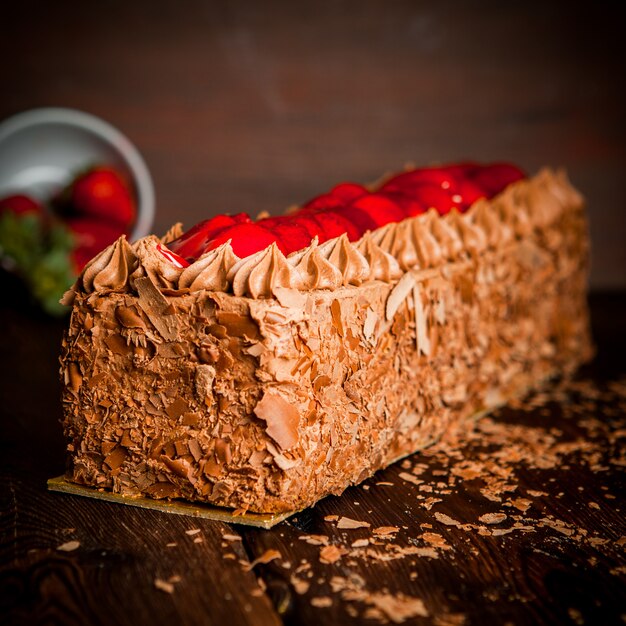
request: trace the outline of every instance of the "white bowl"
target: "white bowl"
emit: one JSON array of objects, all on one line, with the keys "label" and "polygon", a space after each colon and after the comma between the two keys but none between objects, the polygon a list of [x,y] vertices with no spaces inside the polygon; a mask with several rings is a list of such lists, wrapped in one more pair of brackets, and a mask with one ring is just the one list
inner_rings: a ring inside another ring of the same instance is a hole
[{"label": "white bowl", "polygon": [[44,202],[66,185],[81,170],[91,165],[110,165],[117,168],[126,175],[133,185],[137,203],[137,218],[130,236],[133,241],[150,233],[154,219],[155,209],[155,197],[153,183],[145,162],[136,148],[120,131],[101,119],[81,111],[65,108],[40,108],[17,114],[0,123],[0,197],[16,193],[25,193]]}]

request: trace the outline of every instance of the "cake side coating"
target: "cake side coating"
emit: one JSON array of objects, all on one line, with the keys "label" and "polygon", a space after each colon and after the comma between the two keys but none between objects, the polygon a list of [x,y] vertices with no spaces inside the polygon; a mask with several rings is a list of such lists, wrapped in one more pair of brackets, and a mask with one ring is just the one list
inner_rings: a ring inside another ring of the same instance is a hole
[{"label": "cake side coating", "polygon": [[[73,311],[61,358],[65,430],[69,443],[68,479],[125,494],[183,498],[260,512],[296,510],[360,481],[386,465],[431,443],[469,416],[493,408],[557,372],[574,368],[591,355],[586,298],[588,239],[582,200],[562,176],[546,171],[530,181],[514,185],[492,201],[481,201],[466,215],[452,215],[446,220],[425,216],[376,231],[356,245],[336,241],[313,262],[315,246],[290,260],[273,249],[241,262],[223,250],[203,262],[213,291],[194,272],[193,280],[153,255],[158,241],[148,239],[132,246],[120,241],[86,269],[73,294]],[[310,277],[300,268],[305,259]]]}]

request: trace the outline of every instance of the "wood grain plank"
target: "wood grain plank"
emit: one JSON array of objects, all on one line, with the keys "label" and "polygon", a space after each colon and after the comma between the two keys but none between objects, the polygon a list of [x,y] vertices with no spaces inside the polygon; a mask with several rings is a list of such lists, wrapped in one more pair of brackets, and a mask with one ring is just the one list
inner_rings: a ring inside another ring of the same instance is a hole
[{"label": "wood grain plank", "polygon": [[238,560],[248,561],[240,541],[224,541],[223,535],[233,535],[233,530],[221,523],[148,511],[138,512],[116,504],[89,501],[84,498],[46,492],[42,485],[5,474],[0,481],[0,499],[3,513],[0,524],[0,611],[6,623],[121,624],[175,623],[186,624],[281,624],[253,574],[244,570]]}]

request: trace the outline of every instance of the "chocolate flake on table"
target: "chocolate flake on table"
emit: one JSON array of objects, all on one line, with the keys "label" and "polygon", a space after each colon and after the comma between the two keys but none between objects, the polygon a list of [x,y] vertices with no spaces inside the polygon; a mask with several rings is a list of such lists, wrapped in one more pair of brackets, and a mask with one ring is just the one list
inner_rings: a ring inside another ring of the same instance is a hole
[{"label": "chocolate flake on table", "polygon": [[278,559],[282,559],[282,554],[278,550],[274,549],[267,549],[264,553],[252,561],[250,562],[242,562],[243,568],[247,571],[252,570],[256,565],[261,564],[265,564],[269,563],[274,560]]},{"label": "chocolate flake on table", "polygon": [[399,478],[400,478],[415,485],[419,485],[423,483],[424,483],[424,481],[420,479],[419,479],[414,475],[407,472],[401,472],[398,474]]},{"label": "chocolate flake on table", "polygon": [[[362,607],[361,616],[367,619],[371,619],[384,623],[390,621],[399,625],[412,617],[428,617],[429,613],[426,609],[423,600],[400,593],[394,594],[382,591],[371,591],[366,588],[365,583],[361,577],[355,574],[349,577],[335,576],[331,579],[331,587],[334,593],[338,593],[344,602]],[[354,617],[360,614],[355,612]]]},{"label": "chocolate flake on table", "polygon": [[329,545],[329,537],[325,535],[302,535],[297,538],[309,544],[314,545]]},{"label": "chocolate flake on table", "polygon": [[162,580],[164,579],[158,577],[154,579],[154,584],[155,588],[159,590],[169,594],[173,594],[175,590],[175,583],[179,582],[182,580],[180,576],[175,575],[166,580]]},{"label": "chocolate flake on table", "polygon": [[488,513],[481,515],[478,519],[482,522],[486,524],[491,525],[499,524],[506,520],[508,516],[504,513]]},{"label": "chocolate flake on table", "polygon": [[356,520],[343,516],[337,521],[337,529],[350,529],[367,528],[371,525],[369,522]]},{"label": "chocolate flake on table", "polygon": [[323,563],[330,564],[334,563],[340,559],[343,555],[347,553],[347,550],[336,545],[329,545],[323,547],[320,551],[319,560]]},{"label": "chocolate flake on table", "polygon": [[439,512],[435,512],[434,517],[437,521],[447,526],[454,526],[458,527],[462,525],[460,522],[445,514]]},{"label": "chocolate flake on table", "polygon": [[76,540],[71,540],[60,545],[56,548],[57,550],[65,552],[69,552],[74,551],[80,547],[80,542]]},{"label": "chocolate flake on table", "polygon": [[372,529],[372,534],[379,537],[386,537],[395,535],[400,529],[399,527],[395,526],[383,526]]}]

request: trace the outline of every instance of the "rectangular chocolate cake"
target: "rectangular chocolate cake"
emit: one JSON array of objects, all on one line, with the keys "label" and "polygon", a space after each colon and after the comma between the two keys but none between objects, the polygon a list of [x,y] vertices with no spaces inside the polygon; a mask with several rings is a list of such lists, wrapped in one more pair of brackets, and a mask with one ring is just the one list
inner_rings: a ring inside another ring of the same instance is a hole
[{"label": "rectangular chocolate cake", "polygon": [[494,195],[476,200],[464,211],[436,212],[433,208],[370,230],[351,241],[347,233],[284,255],[276,242],[240,259],[230,238],[186,263],[167,246],[182,233],[179,227],[162,239],[150,236],[132,245],[122,238],[89,263],[66,300],[74,306],[62,350],[64,424],[69,453],[67,480],[132,496],[179,498],[257,512],[296,511],[329,494],[338,494],[398,459],[422,449],[478,413],[495,408],[551,376],[573,369],[592,355],[586,298],[588,239],[583,201],[562,173],[545,170],[531,178],[514,181]]}]

